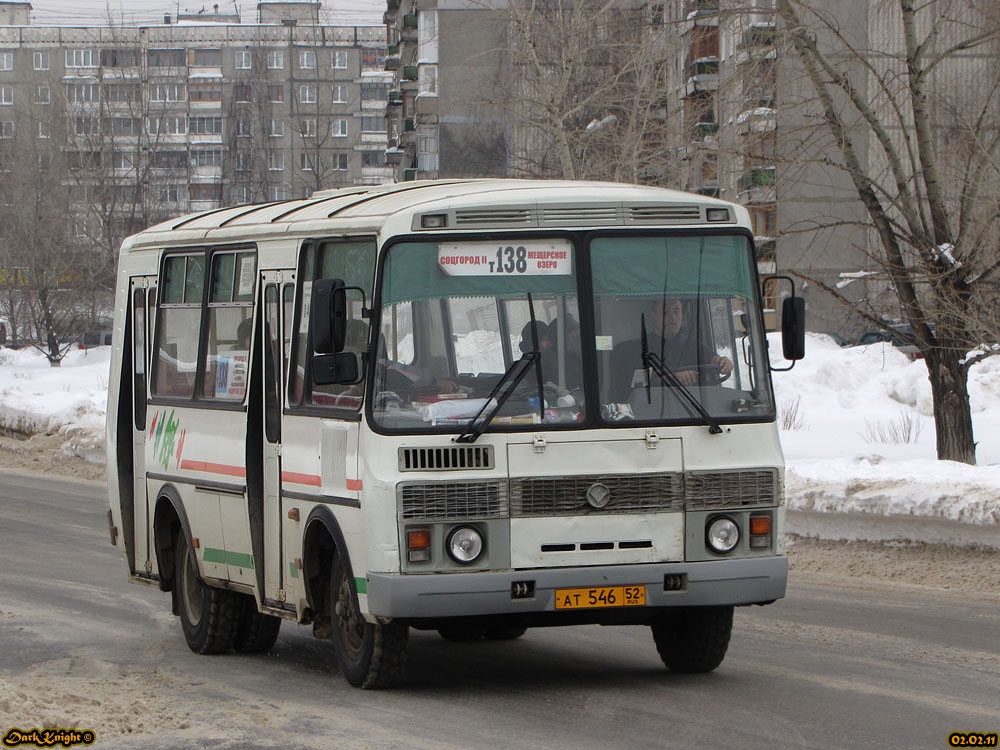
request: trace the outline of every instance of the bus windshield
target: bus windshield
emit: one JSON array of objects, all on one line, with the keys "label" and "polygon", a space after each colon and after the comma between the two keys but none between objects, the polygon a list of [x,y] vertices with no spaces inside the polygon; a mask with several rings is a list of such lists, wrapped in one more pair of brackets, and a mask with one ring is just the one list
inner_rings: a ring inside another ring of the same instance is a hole
[{"label": "bus windshield", "polygon": [[[520,375],[486,430],[504,430],[526,425],[567,426],[582,423],[704,423],[744,417],[762,419],[773,413],[769,382],[763,364],[763,343],[748,241],[744,236],[630,236],[610,234],[593,238],[587,250],[591,260],[593,299],[581,299],[574,243],[566,237],[519,238],[502,241],[405,242],[389,248],[381,277],[381,305],[373,371],[372,414],[379,427],[409,431],[438,430],[461,433],[481,411],[493,409],[492,392],[505,375],[515,371]],[[590,306],[595,330],[582,330],[580,310]],[[585,378],[588,361],[596,364],[596,377]]]}]

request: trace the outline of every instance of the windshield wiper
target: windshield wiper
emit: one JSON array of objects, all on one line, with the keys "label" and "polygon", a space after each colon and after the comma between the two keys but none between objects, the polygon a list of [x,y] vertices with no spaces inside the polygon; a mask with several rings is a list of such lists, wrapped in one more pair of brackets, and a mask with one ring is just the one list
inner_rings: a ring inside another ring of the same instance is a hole
[{"label": "windshield wiper", "polygon": [[[653,370],[664,384],[674,387],[683,398],[682,403],[686,402],[689,407],[698,414],[709,428],[709,434],[721,434],[722,429],[685,385],[680,381],[675,372],[666,365],[659,356],[649,351],[648,346],[644,313],[641,317],[641,331],[642,361],[645,368]],[[647,399],[651,401],[650,386],[649,379],[647,375],[646,382]]]},{"label": "windshield wiper", "polygon": [[[527,298],[531,323],[532,341],[532,351],[525,353],[507,369],[486,400],[486,402],[477,414],[469,421],[458,436],[454,438],[454,442],[473,442],[480,436],[509,398],[525,375],[533,365],[536,373],[538,391],[540,420],[544,420],[544,390],[542,381],[540,356],[536,323],[531,295],[528,293]],[[488,409],[489,413],[484,417]]]}]

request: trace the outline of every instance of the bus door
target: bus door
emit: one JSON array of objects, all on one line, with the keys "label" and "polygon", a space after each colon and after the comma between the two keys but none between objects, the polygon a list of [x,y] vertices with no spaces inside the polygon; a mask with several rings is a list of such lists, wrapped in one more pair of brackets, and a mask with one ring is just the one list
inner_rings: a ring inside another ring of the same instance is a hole
[{"label": "bus door", "polygon": [[[282,561],[281,442],[282,403],[285,351],[283,332],[285,325],[282,301],[282,282],[289,279],[291,271],[266,271],[261,273],[260,286],[262,316],[263,374],[262,398],[263,402],[263,523],[264,581],[263,600],[284,601]],[[291,284],[286,284],[289,292],[292,288]]]},{"label": "bus door", "polygon": [[133,562],[135,573],[152,573],[152,563],[150,551],[150,510],[147,494],[145,457],[147,421],[147,381],[152,325],[156,291],[156,277],[136,277],[131,280],[130,291],[131,341],[125,344],[131,346],[132,378],[132,443],[134,524],[133,529]]}]

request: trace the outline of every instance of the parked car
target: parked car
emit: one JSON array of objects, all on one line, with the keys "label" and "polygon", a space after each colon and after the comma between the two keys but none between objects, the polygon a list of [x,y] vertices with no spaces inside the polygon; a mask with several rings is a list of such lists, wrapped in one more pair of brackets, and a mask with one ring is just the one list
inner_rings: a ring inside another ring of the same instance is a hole
[{"label": "parked car", "polygon": [[843,347],[848,347],[852,344],[845,338],[839,334],[832,332],[825,332],[821,335],[829,336],[838,346]]},{"label": "parked car", "polygon": [[[879,330],[867,331],[860,336],[857,343],[858,346],[867,345],[882,342],[890,343],[902,353],[908,356],[911,360],[922,359],[923,355],[912,341],[912,327],[908,324],[891,325],[889,330]],[[933,326],[931,328],[933,334]]]},{"label": "parked car", "polygon": [[87,349],[104,345],[111,345],[112,341],[112,331],[88,331],[81,334],[78,345],[79,349]]}]

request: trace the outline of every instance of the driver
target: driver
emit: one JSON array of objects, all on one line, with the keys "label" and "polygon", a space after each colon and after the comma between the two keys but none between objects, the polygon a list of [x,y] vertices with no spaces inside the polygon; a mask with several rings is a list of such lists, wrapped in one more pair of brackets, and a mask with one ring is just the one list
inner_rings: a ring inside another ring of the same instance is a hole
[{"label": "driver", "polygon": [[[697,326],[685,320],[685,306],[679,298],[652,298],[641,311],[645,318],[648,350],[659,356],[667,367],[674,371],[679,381],[686,386],[697,385],[699,381],[698,364],[718,366],[720,377],[728,376],[733,371],[733,363],[729,358],[718,355],[710,347],[710,343],[705,337],[699,342]],[[615,349],[617,383],[614,391],[626,395],[630,392],[635,371],[642,368],[641,339],[625,342]]]}]

